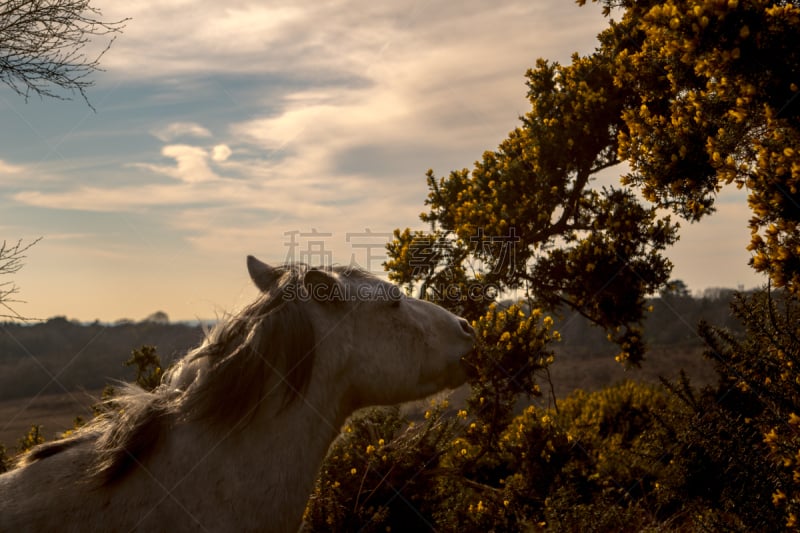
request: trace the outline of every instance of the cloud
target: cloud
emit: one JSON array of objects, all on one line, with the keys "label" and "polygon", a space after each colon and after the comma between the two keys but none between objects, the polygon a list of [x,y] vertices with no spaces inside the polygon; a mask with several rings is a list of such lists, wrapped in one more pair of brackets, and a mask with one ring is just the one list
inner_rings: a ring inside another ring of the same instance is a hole
[{"label": "cloud", "polygon": [[58,192],[23,191],[13,194],[13,199],[21,204],[43,208],[96,212],[118,212],[142,207],[165,206],[173,206],[177,207],[189,203],[196,203],[209,200],[210,196],[206,194],[199,194],[199,190],[193,190],[191,195],[187,195],[188,190],[182,187],[159,185],[147,185],[143,186],[130,186],[115,188],[105,188],[85,186]]},{"label": "cloud", "polygon": [[122,76],[163,77],[175,78],[198,72],[253,72],[261,68],[250,60],[257,54],[263,54],[279,42],[288,40],[290,32],[295,31],[295,24],[308,9],[285,6],[268,6],[258,2],[235,0],[223,3],[208,0],[195,2],[178,1],[166,2],[148,0],[124,5],[114,2],[101,7],[106,18],[130,17],[123,38],[118,39],[113,48],[115,52],[104,57],[104,67]]},{"label": "cloud", "polygon": [[170,142],[178,138],[185,137],[197,137],[202,138],[211,137],[211,132],[206,128],[194,122],[174,122],[167,125],[156,128],[151,132],[153,136],[164,142]]},{"label": "cloud", "polygon": [[[418,179],[413,188],[424,198],[424,170],[433,166],[440,173],[471,164],[483,150],[495,147],[527,109],[523,73],[538,55],[551,56],[579,46],[587,52],[594,47],[594,34],[604,24],[596,9],[554,2],[534,3],[519,0],[498,7],[476,0],[464,2],[455,10],[447,3],[377,3],[364,0],[331,3],[234,1],[223,3],[201,1],[192,3],[143,1],[126,7],[102,6],[109,16],[116,14],[133,17],[125,33],[103,59],[110,78],[132,77],[162,84],[172,94],[212,91],[237,105],[235,116],[172,122],[151,132],[166,144],[161,154],[175,160],[176,166],[148,161],[137,166],[187,183],[213,181],[233,167],[224,168],[235,146],[241,177],[249,178],[254,166],[280,162],[280,175],[300,179],[311,176],[352,183],[354,178],[377,178],[391,188],[385,194],[403,194],[409,190],[408,179]],[[217,132],[227,132],[214,147],[199,147],[185,138],[212,138],[208,124]],[[233,86],[232,75],[251,76],[252,89]],[[251,96],[261,90],[266,95],[261,102]],[[365,191],[365,198],[374,197],[375,191]],[[248,91],[244,100],[235,90]]]},{"label": "cloud", "polygon": [[[129,16],[133,19],[103,60],[104,78],[125,87],[146,87],[152,114],[141,116],[142,129],[163,143],[160,150],[138,151],[135,162],[117,161],[117,168],[102,167],[114,177],[62,181],[58,188],[17,190],[12,198],[23,205],[90,212],[158,211],[168,228],[190,233],[196,244],[239,232],[249,235],[253,230],[238,214],[248,210],[262,213],[254,217],[295,230],[326,226],[344,231],[415,224],[425,196],[424,170],[432,166],[440,174],[467,165],[501,141],[527,109],[523,73],[538,55],[548,56],[578,47],[589,52],[603,23],[595,10],[553,2],[546,13],[538,2],[519,1],[497,6],[476,0],[461,3],[456,11],[449,3],[378,3],[362,0],[331,4],[312,2],[263,3],[239,0],[224,3],[146,0],[132,4],[100,5],[106,17]],[[212,218],[167,215],[169,210],[184,214],[214,207]],[[213,221],[224,221],[226,232],[214,227]]]},{"label": "cloud", "polygon": [[232,151],[228,145],[224,144],[220,144],[213,147],[211,153],[211,159],[216,162],[224,162],[232,155]]},{"label": "cloud", "polygon": [[[119,166],[115,181],[64,182],[59,189],[17,191],[13,198],[22,204],[59,209],[111,212],[152,208],[184,210],[210,204],[230,213],[248,209],[264,210],[265,218],[297,228],[329,224],[340,218],[359,228],[415,224],[425,193],[424,171],[431,166],[440,174],[467,165],[501,141],[527,107],[522,74],[535,57],[530,50],[577,46],[575,33],[584,33],[589,44],[595,32],[576,29],[600,23],[590,9],[571,5],[544,16],[537,4],[521,1],[498,8],[474,0],[455,10],[445,4],[381,4],[357,0],[340,4],[299,3],[266,5],[241,0],[227,3],[139,2],[126,6],[101,6],[109,18],[117,14],[134,17],[123,35],[103,59],[108,76],[124,84],[134,75],[137,83],[160,85],[160,94],[172,94],[176,119],[171,121],[170,109],[158,103],[159,125],[145,130],[164,143],[159,152]],[[229,89],[229,74],[256,75],[241,99]],[[122,176],[125,169],[145,170],[148,174]],[[228,115],[221,111],[228,100],[236,106]],[[552,19],[568,15],[570,23],[560,25]],[[195,101],[210,86],[220,90]],[[192,120],[177,118],[192,108]],[[231,216],[225,224],[243,224]],[[207,106],[215,97],[221,107]]]},{"label": "cloud", "polygon": [[6,162],[7,161],[0,160],[0,175],[4,178],[18,175],[23,171],[23,167],[18,165],[14,165]]},{"label": "cloud", "polygon": [[[228,175],[218,174],[209,164],[210,156],[209,151],[201,147],[185,145],[168,145],[162,150],[163,154],[176,160],[176,165],[134,164],[132,168],[141,169],[172,178],[171,182],[136,183],[120,186],[87,185],[69,186],[60,190],[21,190],[10,195],[13,201],[22,205],[61,210],[109,213],[135,212],[144,209],[159,209],[180,211],[200,206],[212,206],[235,215],[243,210],[273,214],[283,220],[295,220],[301,218],[331,218],[339,215],[339,204],[351,205],[367,187],[362,183],[357,184],[350,182],[333,183],[323,178],[286,176],[279,173],[274,166],[259,160],[219,162]],[[227,221],[237,224],[237,216],[233,216]],[[229,177],[245,174],[247,178]],[[227,151],[218,147],[221,156]],[[162,214],[168,220],[172,220],[168,214]]]},{"label": "cloud", "polygon": [[209,165],[210,153],[204,148],[185,144],[165,145],[160,152],[163,156],[175,160],[176,165],[167,165],[144,163],[138,163],[133,165],[186,183],[199,183],[222,179]]},{"label": "cloud", "polygon": [[63,161],[59,161],[60,165],[44,160],[33,162],[28,162],[21,164],[11,163],[0,158],[0,199],[3,191],[15,191],[22,187],[29,187],[36,186],[42,188],[50,188],[62,186],[65,180],[63,175],[64,167]]},{"label": "cloud", "polygon": [[[537,3],[517,2],[500,7],[470,1],[455,11],[448,5],[433,3],[390,6],[351,1],[348,8],[322,14],[311,8],[301,14],[313,31],[297,34],[297,41],[325,42],[323,49],[290,62],[289,71],[319,68],[338,71],[338,83],[318,84],[285,93],[280,101],[265,102],[264,112],[228,125],[230,136],[282,160],[282,171],[288,175],[320,175],[343,181],[358,176],[380,180],[387,194],[399,195],[409,190],[409,181],[416,179],[417,202],[425,196],[423,172],[432,166],[440,173],[470,165],[484,150],[494,148],[517,123],[518,116],[528,110],[523,75],[538,54],[581,45],[575,34],[585,35],[585,51],[591,51],[601,20],[589,7],[565,6],[544,14]],[[260,61],[269,69],[283,49],[269,50]]]},{"label": "cloud", "polygon": [[[191,75],[287,73],[310,80],[362,77],[373,78],[368,71],[375,66],[394,63],[399,55],[421,62],[435,56],[460,54],[452,68],[468,63],[468,72],[482,72],[523,60],[522,70],[538,56],[552,57],[556,50],[564,61],[573,47],[590,50],[601,20],[596,6],[579,7],[554,0],[548,2],[512,1],[497,5],[478,0],[460,2],[457,8],[446,2],[375,2],[368,0],[352,0],[344,2],[278,1],[267,3],[250,0],[233,0],[222,3],[209,0],[164,2],[153,0],[144,0],[136,3],[109,2],[101,7],[108,18],[131,17],[122,36],[103,59],[103,64],[112,76],[173,79]],[[519,50],[516,54],[507,53],[509,48]]]}]

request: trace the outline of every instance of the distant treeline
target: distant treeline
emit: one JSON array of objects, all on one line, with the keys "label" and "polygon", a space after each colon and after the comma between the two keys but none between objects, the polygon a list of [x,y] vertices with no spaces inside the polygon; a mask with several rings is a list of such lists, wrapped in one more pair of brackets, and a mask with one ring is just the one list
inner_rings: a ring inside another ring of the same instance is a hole
[{"label": "distant treeline", "polygon": [[130,356],[133,349],[146,345],[156,346],[163,362],[168,363],[202,341],[204,335],[200,325],[171,324],[164,320],[147,320],[140,322],[121,321],[110,326],[99,323],[85,324],[58,317],[43,322],[29,325],[14,323],[0,323],[0,400],[83,389],[87,390],[100,389],[114,380],[132,381],[136,372],[123,364]]},{"label": "distant treeline", "polygon": [[[714,288],[705,290],[702,296],[692,296],[679,281],[680,288],[676,291],[666,293],[649,301],[652,311],[647,314],[643,323],[645,341],[650,346],[699,346],[704,343],[698,333],[698,324],[702,319],[714,326],[725,328],[735,332],[743,332],[742,326],[732,313],[730,305],[736,291],[732,289]],[[611,353],[619,350],[618,346],[607,341],[605,332],[575,312],[566,311],[556,318],[557,328],[563,336],[558,349],[576,348],[607,351]]]}]

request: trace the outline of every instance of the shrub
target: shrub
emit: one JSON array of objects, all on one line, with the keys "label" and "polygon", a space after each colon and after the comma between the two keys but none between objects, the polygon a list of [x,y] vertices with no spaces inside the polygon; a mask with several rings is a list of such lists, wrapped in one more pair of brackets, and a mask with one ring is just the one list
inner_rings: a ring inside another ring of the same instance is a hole
[{"label": "shrub", "polygon": [[738,515],[747,527],[742,529],[779,530],[798,527],[797,518],[800,513],[800,395],[800,301],[790,293],[765,290],[749,295],[738,294],[733,303],[733,312],[745,324],[746,334],[739,338],[724,330],[702,323],[699,331],[709,346],[707,355],[715,361],[720,378],[717,388],[705,390],[699,399],[688,399],[687,404],[697,404],[696,411],[701,415],[694,433],[686,436],[697,445],[692,449],[704,451],[705,457],[696,458],[719,473],[720,504]]},{"label": "shrub", "polygon": [[384,531],[389,530],[496,531],[535,529],[566,530],[604,524],[609,528],[633,524],[656,524],[661,518],[657,507],[667,508],[663,501],[678,498],[678,494],[654,498],[659,478],[668,467],[660,447],[653,447],[664,430],[657,416],[661,409],[680,407],[662,389],[627,382],[592,395],[578,391],[561,403],[559,411],[530,406],[509,420],[492,446],[487,446],[485,433],[490,428],[463,410],[446,415],[447,404],[436,404],[426,411],[422,421],[416,423],[401,419],[395,410],[375,410],[352,420],[330,451],[306,513],[306,529],[313,531],[341,530]]}]

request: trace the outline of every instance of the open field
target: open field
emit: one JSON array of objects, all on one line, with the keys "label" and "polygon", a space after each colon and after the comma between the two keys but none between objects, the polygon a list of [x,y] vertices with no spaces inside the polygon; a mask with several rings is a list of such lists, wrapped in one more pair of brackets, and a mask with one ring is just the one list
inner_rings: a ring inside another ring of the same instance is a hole
[{"label": "open field", "polygon": [[[712,363],[703,356],[703,347],[699,345],[681,345],[651,346],[640,368],[626,369],[614,360],[614,350],[603,353],[592,353],[587,350],[572,349],[567,353],[557,353],[550,370],[557,398],[565,396],[574,389],[595,390],[626,380],[659,383],[659,376],[675,381],[681,369],[685,370],[694,385],[701,386],[715,383],[717,377]],[[547,392],[545,383],[541,383],[543,392]]]},{"label": "open field", "polygon": [[30,398],[18,398],[0,401],[0,443],[9,448],[16,446],[18,442],[34,424],[42,425],[42,431],[47,440],[51,440],[64,431],[73,427],[73,421],[76,416],[81,416],[86,420],[90,419],[92,415],[91,406],[100,395],[101,391],[81,392],[77,391],[72,393],[51,394]]}]

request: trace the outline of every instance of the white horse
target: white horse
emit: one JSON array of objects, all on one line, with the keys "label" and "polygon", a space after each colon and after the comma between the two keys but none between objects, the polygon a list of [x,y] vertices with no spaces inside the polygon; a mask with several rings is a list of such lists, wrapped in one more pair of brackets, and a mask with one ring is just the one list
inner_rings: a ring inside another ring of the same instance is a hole
[{"label": "white horse", "polygon": [[474,332],[466,321],[429,302],[407,298],[394,286],[356,269],[314,269],[301,265],[270,266],[248,256],[249,274],[262,293],[257,301],[211,332],[206,341],[179,361],[153,393],[131,386],[109,406],[108,412],[68,438],[35,447],[17,468],[0,476],[0,532],[49,531],[296,531],[320,464],[346,418],[357,408],[415,400],[466,381],[461,358],[473,348]]}]

